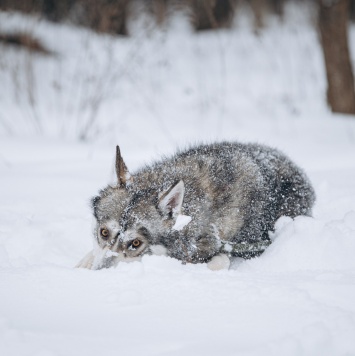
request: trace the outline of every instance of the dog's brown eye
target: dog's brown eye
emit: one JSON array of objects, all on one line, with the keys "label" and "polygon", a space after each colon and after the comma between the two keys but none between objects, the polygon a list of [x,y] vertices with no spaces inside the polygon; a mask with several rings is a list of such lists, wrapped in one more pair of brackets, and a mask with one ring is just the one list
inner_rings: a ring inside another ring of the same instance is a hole
[{"label": "dog's brown eye", "polygon": [[106,228],[102,228],[100,231],[102,238],[107,239],[109,235],[109,232]]},{"label": "dog's brown eye", "polygon": [[140,246],[141,245],[141,241],[139,239],[135,239],[134,241],[133,239],[132,246],[136,248]]}]

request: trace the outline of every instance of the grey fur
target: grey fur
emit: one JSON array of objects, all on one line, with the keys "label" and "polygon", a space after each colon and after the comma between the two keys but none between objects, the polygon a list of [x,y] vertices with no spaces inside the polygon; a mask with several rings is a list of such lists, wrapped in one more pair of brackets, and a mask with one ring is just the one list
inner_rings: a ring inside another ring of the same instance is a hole
[{"label": "grey fur", "polygon": [[[165,158],[151,165],[147,165],[130,176],[119,152],[116,165],[119,184],[115,187],[108,187],[92,200],[94,215],[97,221],[96,238],[100,248],[108,248],[124,257],[119,260],[152,252],[151,245],[161,245],[165,247],[169,256],[191,263],[207,262],[221,252],[234,254],[223,250],[226,243],[246,245],[268,245],[269,241],[268,232],[273,230],[275,222],[281,216],[311,215],[311,210],[315,200],[315,193],[305,173],[279,151],[262,145],[223,142],[207,145],[200,145],[177,153],[169,158]],[[189,216],[193,219],[179,231],[173,229],[176,219],[181,214]],[[240,256],[247,258],[260,254],[263,250],[255,251],[245,248]],[[144,240],[139,249],[132,248],[132,241],[143,236]],[[103,227],[110,230],[108,240],[100,235]],[[122,185],[122,177],[129,177],[126,182]]]}]

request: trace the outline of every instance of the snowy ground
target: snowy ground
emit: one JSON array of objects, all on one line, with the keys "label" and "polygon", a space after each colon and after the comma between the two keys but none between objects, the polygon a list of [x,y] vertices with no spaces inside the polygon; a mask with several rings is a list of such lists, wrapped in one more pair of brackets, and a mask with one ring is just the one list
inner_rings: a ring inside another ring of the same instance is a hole
[{"label": "snowy ground", "polygon": [[[66,26],[60,26],[0,13],[0,29],[29,28],[59,55],[55,57],[30,56],[21,50],[1,50],[0,69],[0,354],[5,356],[130,355],[355,355],[355,118],[330,114],[324,102],[325,81],[321,54],[315,32],[305,16],[291,8],[284,24],[272,22],[259,38],[241,18],[232,31],[192,35],[181,21],[173,22],[167,32],[152,31],[143,41],[139,29],[133,38],[116,40]],[[313,218],[280,219],[274,236],[275,241],[261,257],[248,261],[236,261],[230,271],[211,272],[205,265],[182,265],[177,261],[163,257],[145,257],[142,262],[120,264],[117,268],[97,271],[72,269],[91,247],[91,213],[88,199],[113,178],[114,144],[119,143],[128,167],[133,171],[141,165],[188,142],[218,140],[222,139],[263,142],[282,149],[308,172],[318,195]],[[351,29],[351,46],[355,50],[355,28]],[[79,142],[76,137],[87,133],[87,141]],[[34,83],[34,92],[27,90],[29,83]],[[94,101],[101,95],[96,113]]]}]

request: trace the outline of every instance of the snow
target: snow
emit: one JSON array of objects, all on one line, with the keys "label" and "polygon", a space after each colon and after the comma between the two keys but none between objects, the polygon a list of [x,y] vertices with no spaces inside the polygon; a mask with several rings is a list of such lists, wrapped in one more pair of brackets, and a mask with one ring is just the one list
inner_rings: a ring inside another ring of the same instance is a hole
[{"label": "snow", "polygon": [[176,221],[173,227],[171,228],[174,230],[180,231],[181,230],[193,219],[189,216],[181,214],[179,214],[176,219]]},{"label": "snow", "polygon": [[[8,356],[133,355],[354,355],[355,350],[355,121],[353,117],[331,114],[325,103],[325,74],[317,37],[307,13],[290,6],[283,24],[273,19],[259,37],[252,32],[250,22],[236,19],[235,29],[209,33],[193,34],[181,18],[176,18],[164,32],[154,29],[145,36],[137,29],[132,39],[116,39],[69,26],[50,24],[44,21],[15,14],[0,13],[0,29],[24,28],[33,31],[58,57],[28,56],[22,49],[1,50],[0,67],[0,354]],[[114,183],[115,144],[119,144],[126,164],[132,171],[155,158],[171,153],[190,142],[210,142],[223,139],[266,143],[281,149],[308,173],[318,195],[313,217],[281,218],[272,236],[273,242],[260,257],[246,261],[235,259],[229,270],[212,271],[205,265],[186,265],[165,256],[144,256],[141,262],[118,263],[117,267],[95,271],[73,268],[93,246],[90,198],[108,183]],[[355,59],[355,29],[351,26],[350,45]],[[35,87],[32,102],[26,86],[32,81]],[[87,141],[76,140],[87,131]]]}]

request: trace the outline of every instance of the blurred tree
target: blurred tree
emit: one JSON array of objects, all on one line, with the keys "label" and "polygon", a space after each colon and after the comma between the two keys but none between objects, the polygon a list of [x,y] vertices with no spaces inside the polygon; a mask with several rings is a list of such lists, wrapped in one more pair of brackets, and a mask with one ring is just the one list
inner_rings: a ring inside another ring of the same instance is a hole
[{"label": "blurred tree", "polygon": [[354,79],[350,59],[348,44],[348,34],[349,0],[319,0],[319,24],[321,40],[325,62],[328,85],[327,92],[327,100],[333,112],[355,114],[355,102]]},{"label": "blurred tree", "polygon": [[41,5],[42,9],[42,13],[43,13],[45,17],[52,21],[58,22],[68,17],[71,8],[75,2],[75,0],[60,0],[62,1],[54,0],[43,0],[39,1],[37,0]]},{"label": "blurred tree", "polygon": [[284,11],[284,4],[286,0],[270,0],[271,7],[273,12],[280,16],[281,17],[283,17]]},{"label": "blurred tree", "polygon": [[269,4],[268,0],[250,0],[250,5],[252,9],[254,16],[254,24],[255,32],[258,33],[263,28],[265,24],[264,22],[265,18],[265,14],[269,12]]},{"label": "blurred tree", "polygon": [[150,0],[149,2],[149,6],[151,11],[154,15],[156,19],[158,25],[162,25],[164,22],[166,17],[168,4],[168,0]]},{"label": "blurred tree", "polygon": [[353,21],[355,21],[355,0],[350,0],[350,19]]},{"label": "blurred tree", "polygon": [[77,0],[0,0],[0,9],[20,11],[26,13],[30,13],[35,12],[41,14],[51,21],[60,21],[67,18],[69,14],[70,10],[73,5]]},{"label": "blurred tree", "polygon": [[130,0],[78,0],[76,11],[80,13],[77,20],[81,25],[87,26],[99,32],[112,33],[110,34],[128,35],[127,27],[128,7]]},{"label": "blurred tree", "polygon": [[[284,4],[286,0],[244,0],[244,3],[248,4],[253,12],[254,18],[254,29],[256,34],[259,34],[261,30],[265,27],[265,20],[269,15],[274,14],[282,18],[283,16],[283,10]],[[242,2],[241,0],[238,2]]]},{"label": "blurred tree", "polygon": [[214,29],[228,26],[234,14],[235,4],[235,0],[188,0],[193,12],[193,23],[196,30],[203,30]]},{"label": "blurred tree", "polygon": [[0,9],[7,10],[14,10],[21,11],[27,13],[33,12],[34,10],[38,10],[40,6],[39,1],[40,0],[0,0]]}]

